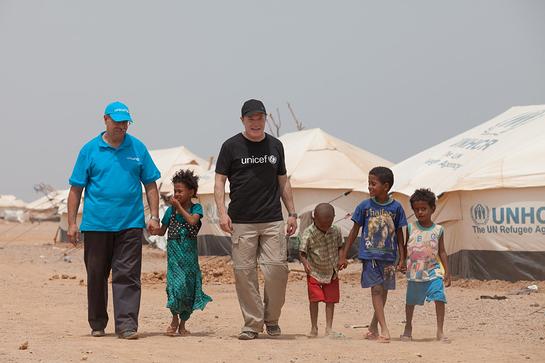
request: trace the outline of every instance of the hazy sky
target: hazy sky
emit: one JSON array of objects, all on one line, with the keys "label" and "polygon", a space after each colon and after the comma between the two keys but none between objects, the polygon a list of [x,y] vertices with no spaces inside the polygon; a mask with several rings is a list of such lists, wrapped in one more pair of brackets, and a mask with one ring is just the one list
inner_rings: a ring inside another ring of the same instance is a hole
[{"label": "hazy sky", "polygon": [[1,169],[0,194],[13,194],[28,201],[38,198],[32,186],[40,181],[64,189],[81,145],[104,129],[102,116],[105,105],[114,100],[126,101],[136,122],[128,131],[144,141],[150,149],[183,145],[205,158],[216,155],[223,140],[242,129],[239,119],[242,101],[249,98],[261,98],[270,112],[280,107],[286,133],[295,129],[285,102],[290,101],[306,128],[319,127],[331,134],[397,163],[424,149],[487,120],[514,105],[545,104],[545,1],[532,1],[250,1],[44,1],[0,0],[0,157]]}]

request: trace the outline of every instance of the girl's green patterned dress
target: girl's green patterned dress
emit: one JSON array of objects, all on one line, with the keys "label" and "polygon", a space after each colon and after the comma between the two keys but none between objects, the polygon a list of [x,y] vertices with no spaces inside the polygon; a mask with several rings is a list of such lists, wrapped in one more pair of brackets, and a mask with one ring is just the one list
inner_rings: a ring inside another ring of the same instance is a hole
[{"label": "girl's green patterned dress", "polygon": [[[198,261],[198,254],[196,233],[200,226],[190,226],[181,215],[177,214],[175,208],[171,206],[165,213],[161,223],[168,225],[167,249],[167,281],[166,290],[168,299],[166,307],[170,309],[173,315],[179,315],[181,320],[187,321],[194,310],[198,309],[203,310],[207,303],[212,301],[211,297],[205,294],[202,290],[202,277]],[[203,213],[202,206],[194,203],[190,209],[190,214],[199,214],[202,219]]]}]

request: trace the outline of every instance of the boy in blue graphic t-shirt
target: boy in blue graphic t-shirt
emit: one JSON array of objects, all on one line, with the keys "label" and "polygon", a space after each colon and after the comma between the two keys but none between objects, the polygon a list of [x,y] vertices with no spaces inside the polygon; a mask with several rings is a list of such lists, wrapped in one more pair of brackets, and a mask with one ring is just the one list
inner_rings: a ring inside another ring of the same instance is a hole
[{"label": "boy in blue graphic t-shirt", "polygon": [[[393,172],[387,167],[375,167],[369,172],[368,183],[368,189],[371,198],[365,200],[357,206],[351,219],[354,223],[339,262],[340,269],[345,268],[347,264],[346,256],[358,234],[361,227],[363,227],[359,248],[358,256],[363,264],[361,282],[363,288],[371,288],[372,301],[374,310],[374,314],[365,339],[373,339],[386,344],[390,341],[390,334],[385,322],[384,307],[387,298],[388,290],[395,290],[395,280],[396,262],[399,270],[404,270],[403,226],[407,225],[405,214],[400,203],[390,198],[388,194],[394,182]],[[378,323],[381,327],[381,333],[378,332]]]}]

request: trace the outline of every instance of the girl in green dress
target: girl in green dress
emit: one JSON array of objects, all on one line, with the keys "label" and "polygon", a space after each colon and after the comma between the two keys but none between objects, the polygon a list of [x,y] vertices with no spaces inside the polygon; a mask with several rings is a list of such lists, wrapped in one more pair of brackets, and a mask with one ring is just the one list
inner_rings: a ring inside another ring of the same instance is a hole
[{"label": "girl in green dress", "polygon": [[202,310],[212,299],[202,291],[202,277],[198,262],[197,237],[203,215],[202,205],[192,203],[192,199],[196,194],[198,187],[198,177],[190,170],[180,170],[173,176],[172,181],[174,188],[174,195],[171,199],[171,206],[167,210],[162,220],[162,226],[153,233],[159,235],[164,235],[168,228],[167,243],[167,279],[166,290],[168,299],[166,307],[172,312],[172,320],[165,334],[171,336],[181,335],[183,336],[191,334],[186,328],[186,322],[194,310],[198,309]]}]

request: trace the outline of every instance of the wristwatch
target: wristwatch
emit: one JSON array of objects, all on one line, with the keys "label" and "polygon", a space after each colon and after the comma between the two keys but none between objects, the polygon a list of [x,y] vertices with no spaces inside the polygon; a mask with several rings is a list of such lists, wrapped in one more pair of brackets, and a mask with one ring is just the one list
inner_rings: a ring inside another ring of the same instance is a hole
[{"label": "wristwatch", "polygon": [[288,217],[292,217],[297,218],[298,216],[298,214],[296,213],[290,213],[289,212]]},{"label": "wristwatch", "polygon": [[151,215],[150,220],[154,220],[158,222],[160,222],[160,218],[156,216],[152,216]]}]

